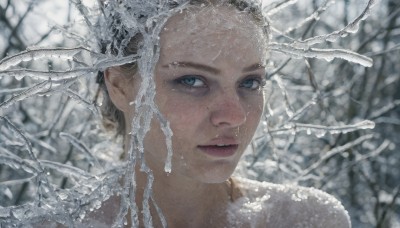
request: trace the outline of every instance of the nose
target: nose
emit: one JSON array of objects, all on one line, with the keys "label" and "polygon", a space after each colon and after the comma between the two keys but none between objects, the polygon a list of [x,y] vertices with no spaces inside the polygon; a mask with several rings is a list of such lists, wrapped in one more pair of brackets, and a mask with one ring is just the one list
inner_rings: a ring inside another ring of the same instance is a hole
[{"label": "nose", "polygon": [[211,108],[211,114],[210,119],[212,124],[217,127],[236,127],[240,126],[246,122],[246,111],[239,97],[236,92],[223,92],[215,96],[213,104]]}]

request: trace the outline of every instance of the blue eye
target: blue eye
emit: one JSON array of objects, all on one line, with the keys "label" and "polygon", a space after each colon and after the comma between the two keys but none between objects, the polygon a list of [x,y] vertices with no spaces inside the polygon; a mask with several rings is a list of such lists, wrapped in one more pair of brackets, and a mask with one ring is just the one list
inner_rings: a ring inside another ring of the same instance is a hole
[{"label": "blue eye", "polygon": [[182,78],[178,79],[179,83],[183,84],[187,86],[196,88],[205,87],[205,84],[203,80],[198,77],[200,76],[194,76],[188,75],[190,76],[183,76]]},{"label": "blue eye", "polygon": [[249,79],[245,79],[242,83],[241,81],[240,87],[252,90],[258,90],[261,86],[262,88],[262,81],[261,79],[251,78]]}]

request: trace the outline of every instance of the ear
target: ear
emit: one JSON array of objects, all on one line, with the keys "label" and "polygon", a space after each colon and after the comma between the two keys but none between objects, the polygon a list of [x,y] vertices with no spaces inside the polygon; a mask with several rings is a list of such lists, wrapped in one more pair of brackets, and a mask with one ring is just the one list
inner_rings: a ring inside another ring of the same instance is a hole
[{"label": "ear", "polygon": [[104,73],[104,78],[107,89],[111,100],[116,107],[120,110],[125,113],[132,108],[129,104],[134,99],[133,92],[134,88],[133,87],[134,83],[133,82],[133,76],[128,76],[118,67],[109,67]]}]

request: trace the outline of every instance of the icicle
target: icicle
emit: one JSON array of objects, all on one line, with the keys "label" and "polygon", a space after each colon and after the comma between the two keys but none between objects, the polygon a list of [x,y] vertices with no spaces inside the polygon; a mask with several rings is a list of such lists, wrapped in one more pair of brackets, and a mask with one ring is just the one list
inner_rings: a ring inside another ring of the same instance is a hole
[{"label": "icicle", "polygon": [[149,202],[152,194],[152,187],[154,179],[154,178],[153,174],[151,170],[147,168],[146,170],[147,176],[147,183],[144,192],[142,206],[143,204],[143,222],[145,227],[152,228],[153,226],[152,217],[151,215]]},{"label": "icicle", "polygon": [[163,228],[166,228],[167,226],[167,222],[162,212],[160,207],[159,207],[154,199],[153,195],[151,195],[151,199],[154,207],[155,207],[160,220]]}]

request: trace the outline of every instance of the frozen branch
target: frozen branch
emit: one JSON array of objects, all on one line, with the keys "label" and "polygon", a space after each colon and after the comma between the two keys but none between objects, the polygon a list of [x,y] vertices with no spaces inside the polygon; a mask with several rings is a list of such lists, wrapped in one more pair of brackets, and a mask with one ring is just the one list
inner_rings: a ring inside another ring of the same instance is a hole
[{"label": "frozen branch", "polygon": [[344,49],[325,49],[311,48],[307,49],[299,48],[286,44],[270,43],[269,47],[271,51],[275,51],[283,53],[293,58],[300,59],[305,57],[308,58],[313,58],[324,59],[329,62],[336,58],[340,58],[352,62],[357,63],[363,66],[367,67],[371,67],[373,62],[371,58],[367,57],[351,51]]}]

